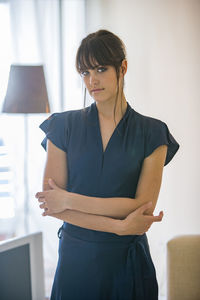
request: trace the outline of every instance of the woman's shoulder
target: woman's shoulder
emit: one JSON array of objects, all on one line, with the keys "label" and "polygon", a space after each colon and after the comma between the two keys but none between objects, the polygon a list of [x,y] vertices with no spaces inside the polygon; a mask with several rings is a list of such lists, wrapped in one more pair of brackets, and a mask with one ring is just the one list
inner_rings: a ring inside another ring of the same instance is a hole
[{"label": "woman's shoulder", "polygon": [[64,130],[70,127],[70,123],[71,124],[77,121],[75,120],[80,120],[80,116],[82,113],[82,109],[79,109],[75,110],[71,110],[60,112],[55,112],[53,113],[38,126],[41,128],[45,133],[53,128]]},{"label": "woman's shoulder", "polygon": [[159,118],[156,118],[156,117],[144,114],[141,113],[132,108],[132,114],[134,118],[135,123],[139,125],[140,126],[147,128],[148,131],[148,128],[164,126],[167,124],[164,121]]},{"label": "woman's shoulder", "polygon": [[162,145],[166,145],[168,146],[167,155],[165,163],[165,165],[167,165],[179,149],[179,144],[169,130],[168,125],[163,121],[161,119],[146,115],[140,113],[136,111],[135,110],[133,114],[134,116],[135,124],[137,129],[140,127],[139,132],[144,139],[145,143],[145,157],[149,156],[156,148]]},{"label": "woman's shoulder", "polygon": [[55,117],[62,119],[66,118],[70,118],[77,117],[81,115],[83,113],[84,109],[78,109],[74,110],[68,110],[60,112],[56,112],[51,114],[50,118]]},{"label": "woman's shoulder", "polygon": [[87,110],[87,108],[82,108],[84,109],[68,110],[61,112],[57,112],[53,113],[49,116],[48,120],[51,120],[56,119],[58,123],[59,122],[69,123],[78,120],[80,121],[81,117],[84,115]]}]

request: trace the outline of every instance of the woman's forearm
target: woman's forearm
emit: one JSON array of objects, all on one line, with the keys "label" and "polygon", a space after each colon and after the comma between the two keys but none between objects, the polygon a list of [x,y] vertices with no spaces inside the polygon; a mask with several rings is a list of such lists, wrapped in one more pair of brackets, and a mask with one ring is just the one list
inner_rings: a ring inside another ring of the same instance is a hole
[{"label": "woman's forearm", "polygon": [[102,216],[83,213],[78,211],[70,210],[66,210],[60,213],[53,214],[49,215],[59,219],[60,219],[69,223],[83,228],[111,233],[119,235],[139,235],[143,234],[148,231],[152,224],[153,223],[162,221],[163,214],[162,212],[157,216],[148,216],[143,213],[151,207],[151,203],[147,203],[133,212],[128,215],[124,220],[120,220]]},{"label": "woman's forearm", "polygon": [[48,189],[42,192],[37,192],[36,197],[40,203],[41,202],[40,208],[46,208],[50,214],[53,213],[59,213],[66,210],[73,210],[85,213],[114,218],[118,219],[122,219],[126,218],[129,214],[151,200],[146,197],[135,198],[121,197],[112,197],[108,198],[98,197],[92,197],[70,192],[66,191],[66,190],[59,187],[53,182],[51,189]]},{"label": "woman's forearm", "polygon": [[59,219],[71,224],[85,228],[99,231],[108,232],[118,234],[120,234],[121,230],[121,221],[116,219],[114,219],[107,217],[95,215],[84,213],[78,211],[70,210],[65,210],[64,212],[52,214],[51,216]]},{"label": "woman's forearm", "polygon": [[145,203],[143,202],[133,198],[116,197],[110,198],[90,197],[74,193],[67,192],[66,197],[66,208],[69,209],[79,211],[86,213],[104,216],[116,218],[121,219],[123,219],[133,211]]}]

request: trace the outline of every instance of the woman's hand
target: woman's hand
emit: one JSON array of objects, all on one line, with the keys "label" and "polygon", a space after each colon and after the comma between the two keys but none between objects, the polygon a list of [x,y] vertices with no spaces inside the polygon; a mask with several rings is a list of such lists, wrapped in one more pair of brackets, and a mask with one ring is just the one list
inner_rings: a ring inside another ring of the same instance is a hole
[{"label": "woman's hand", "polygon": [[118,233],[118,235],[141,235],[148,231],[148,230],[152,224],[153,223],[162,221],[163,216],[163,212],[160,212],[158,216],[149,215],[145,215],[145,211],[149,209],[151,207],[152,203],[148,202],[137,209],[128,215],[125,219],[120,221],[121,222],[120,229]]},{"label": "woman's hand", "polygon": [[40,208],[43,209],[44,209],[43,216],[50,215],[54,213],[59,213],[67,209],[67,196],[68,192],[65,190],[58,187],[52,179],[49,179],[48,183],[51,188],[52,189],[41,192],[36,193],[35,197],[36,197],[41,204],[40,203]]}]

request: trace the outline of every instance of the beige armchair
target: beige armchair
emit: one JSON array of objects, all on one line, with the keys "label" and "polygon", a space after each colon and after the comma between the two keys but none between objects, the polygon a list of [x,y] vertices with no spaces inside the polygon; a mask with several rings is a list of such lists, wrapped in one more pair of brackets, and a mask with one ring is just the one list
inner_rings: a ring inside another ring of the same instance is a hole
[{"label": "beige armchair", "polygon": [[183,235],[174,238],[170,240],[167,244],[167,290],[168,300],[200,300],[200,235]]}]

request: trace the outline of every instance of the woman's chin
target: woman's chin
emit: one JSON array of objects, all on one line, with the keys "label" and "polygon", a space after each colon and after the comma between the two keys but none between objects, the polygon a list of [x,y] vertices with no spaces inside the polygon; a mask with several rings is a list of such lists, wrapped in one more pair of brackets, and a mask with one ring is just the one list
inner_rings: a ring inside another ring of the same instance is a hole
[{"label": "woman's chin", "polygon": [[104,97],[92,96],[93,100],[99,102],[105,102],[106,101],[105,97],[103,98]]},{"label": "woman's chin", "polygon": [[111,100],[111,98],[109,97],[105,97],[105,94],[104,96],[99,94],[100,95],[91,95],[94,101],[100,102],[104,103],[105,101],[105,103]]}]

